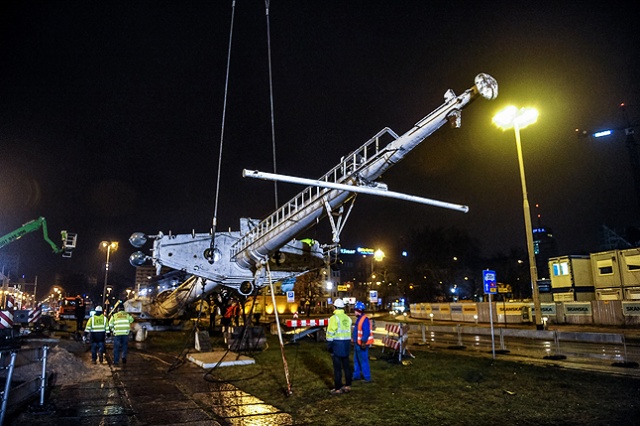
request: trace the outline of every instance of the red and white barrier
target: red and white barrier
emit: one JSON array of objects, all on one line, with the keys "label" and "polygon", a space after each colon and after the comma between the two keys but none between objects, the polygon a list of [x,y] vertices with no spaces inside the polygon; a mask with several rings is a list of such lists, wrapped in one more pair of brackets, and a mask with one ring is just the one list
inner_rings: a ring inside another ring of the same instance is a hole
[{"label": "red and white barrier", "polygon": [[401,345],[399,340],[398,339],[393,337],[386,336],[382,338],[382,342],[384,346],[385,347],[397,350],[399,349]]},{"label": "red and white barrier", "polygon": [[397,323],[399,324],[385,324],[385,330],[388,334],[382,338],[383,348],[382,352],[384,353],[384,349],[387,348],[391,349],[396,353],[398,354],[398,361],[400,361],[403,355],[407,354],[413,358],[413,356],[406,348],[408,340],[409,325],[407,324]]},{"label": "red and white barrier", "polygon": [[6,304],[5,309],[10,311],[15,309],[15,299],[13,295],[7,295],[6,298]]},{"label": "red and white barrier", "polygon": [[306,327],[327,326],[330,319],[310,319],[308,320],[287,320],[285,324],[289,327]]},{"label": "red and white barrier", "polygon": [[408,334],[408,330],[409,328],[408,324],[403,324],[399,323],[401,324],[386,324],[385,327],[385,331],[387,331],[387,333],[392,333],[401,336]]},{"label": "red and white barrier", "polygon": [[12,329],[14,326],[13,311],[3,310],[1,311],[0,312],[0,329]]},{"label": "red and white barrier", "polygon": [[38,305],[37,307],[29,312],[28,322],[30,325],[35,324],[39,322],[42,315],[42,309],[41,305]]}]

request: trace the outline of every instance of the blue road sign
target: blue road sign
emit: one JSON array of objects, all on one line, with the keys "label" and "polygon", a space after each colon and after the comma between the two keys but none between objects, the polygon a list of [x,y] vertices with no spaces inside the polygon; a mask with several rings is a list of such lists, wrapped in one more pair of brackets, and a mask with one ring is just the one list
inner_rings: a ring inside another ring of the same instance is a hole
[{"label": "blue road sign", "polygon": [[489,270],[483,270],[484,294],[497,294],[497,286],[496,275],[495,271]]}]

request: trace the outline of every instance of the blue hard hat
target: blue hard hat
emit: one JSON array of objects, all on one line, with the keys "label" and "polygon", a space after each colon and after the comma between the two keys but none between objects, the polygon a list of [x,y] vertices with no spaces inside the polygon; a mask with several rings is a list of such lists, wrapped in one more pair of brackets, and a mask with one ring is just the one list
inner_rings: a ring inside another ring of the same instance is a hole
[{"label": "blue hard hat", "polygon": [[354,310],[364,311],[365,310],[365,306],[363,302],[359,301],[357,302],[356,302]]}]

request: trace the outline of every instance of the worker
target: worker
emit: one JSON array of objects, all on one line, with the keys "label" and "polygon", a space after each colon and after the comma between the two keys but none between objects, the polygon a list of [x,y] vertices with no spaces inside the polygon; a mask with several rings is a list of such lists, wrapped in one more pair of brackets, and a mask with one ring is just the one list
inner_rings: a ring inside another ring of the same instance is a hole
[{"label": "worker", "polygon": [[98,357],[101,364],[104,362],[105,346],[106,334],[108,327],[108,322],[106,318],[103,314],[103,309],[101,306],[97,306],[93,315],[90,316],[85,327],[85,335],[88,334],[90,339],[91,347],[92,363],[96,365]]},{"label": "worker", "polygon": [[81,296],[77,295],[75,299],[75,310],[74,314],[76,321],[76,336],[81,337],[82,332],[85,318],[86,310],[84,302]]},{"label": "worker", "polygon": [[239,320],[242,309],[240,304],[239,301],[237,301],[233,303],[233,315],[234,325],[239,328],[240,322]]},{"label": "worker", "polygon": [[131,331],[131,325],[134,321],[134,319],[129,313],[125,311],[122,303],[116,303],[116,312],[113,313],[109,321],[109,327],[114,337],[113,340],[113,365],[117,367],[121,358],[124,365],[127,361],[129,335]]},{"label": "worker", "polygon": [[[336,395],[349,392],[351,389],[352,375],[349,358],[350,354],[350,349],[351,329],[352,321],[350,317],[345,314],[344,309],[345,305],[343,300],[339,298],[333,302],[334,310],[334,314],[330,317],[326,332],[327,348],[332,356],[334,375],[334,387],[329,393]],[[345,384],[343,387],[342,378],[344,372]]]},{"label": "worker", "polygon": [[223,333],[229,332],[229,328],[233,317],[234,315],[234,309],[235,309],[233,301],[229,301],[227,306],[226,307],[221,320],[222,330]]},{"label": "worker", "polygon": [[372,346],[374,339],[369,318],[364,314],[365,306],[363,302],[356,302],[354,310],[356,318],[352,333],[352,340],[354,344],[354,359],[353,380],[359,380],[364,379],[364,383],[371,383],[371,377],[368,350]]},{"label": "worker", "polygon": [[256,327],[260,325],[260,319],[262,312],[263,308],[261,303],[260,301],[256,299],[256,302],[254,306],[253,313],[255,323]]}]

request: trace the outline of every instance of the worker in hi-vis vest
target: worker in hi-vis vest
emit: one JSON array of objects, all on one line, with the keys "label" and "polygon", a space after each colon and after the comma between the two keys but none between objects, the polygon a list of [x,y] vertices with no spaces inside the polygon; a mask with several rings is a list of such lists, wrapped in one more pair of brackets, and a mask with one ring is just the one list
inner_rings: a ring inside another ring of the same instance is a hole
[{"label": "worker in hi-vis vest", "polygon": [[[326,333],[327,347],[332,356],[334,375],[334,388],[331,390],[331,394],[341,394],[351,391],[352,374],[349,360],[351,341],[351,329],[352,319],[344,313],[344,301],[341,299],[336,299],[333,305],[335,309],[334,313],[329,320]],[[342,374],[344,374],[346,384],[342,386]]]},{"label": "worker in hi-vis vest", "polygon": [[113,313],[109,321],[109,326],[114,336],[113,363],[117,367],[121,358],[123,364],[127,362],[128,346],[129,335],[131,330],[131,325],[134,321],[134,319],[129,313],[124,310],[122,303],[118,303],[117,306],[117,312]]},{"label": "worker in hi-vis vest", "polygon": [[85,328],[85,334],[89,334],[90,344],[91,342],[92,363],[96,365],[98,357],[101,364],[104,360],[106,334],[108,327],[108,322],[106,318],[103,314],[103,310],[101,306],[97,306],[94,312],[87,321]]},{"label": "worker in hi-vis vest", "polygon": [[371,383],[371,377],[368,351],[374,341],[371,323],[368,317],[364,314],[365,306],[363,302],[358,301],[355,305],[354,309],[356,318],[352,333],[352,340],[354,344],[354,359],[353,380],[359,380],[364,379],[365,383]]}]

